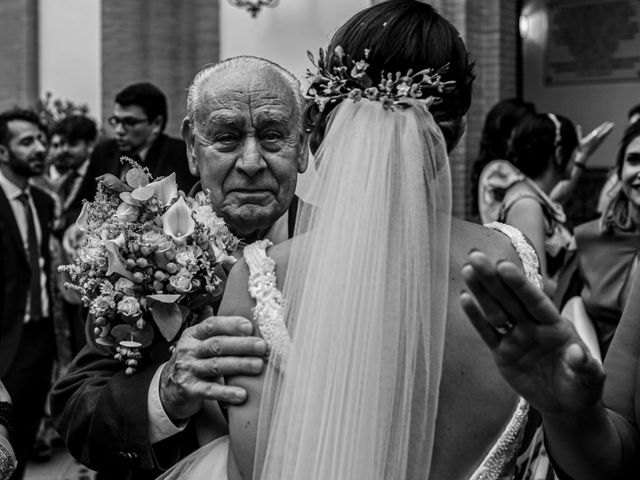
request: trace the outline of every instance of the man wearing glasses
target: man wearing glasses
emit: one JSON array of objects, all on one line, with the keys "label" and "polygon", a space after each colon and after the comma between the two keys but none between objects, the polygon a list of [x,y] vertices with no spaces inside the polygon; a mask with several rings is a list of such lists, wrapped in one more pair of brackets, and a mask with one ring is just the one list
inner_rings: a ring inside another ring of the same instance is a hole
[{"label": "man wearing glasses", "polygon": [[160,89],[151,83],[146,82],[129,85],[116,95],[113,115],[109,117],[108,121],[113,130],[114,138],[104,140],[95,147],[91,160],[92,175],[87,175],[91,180],[107,172],[123,178],[130,166],[120,162],[120,157],[124,155],[130,157],[142,165],[148,167],[154,177],[167,176],[175,171],[178,188],[187,193],[196,181],[189,171],[184,140],[171,137],[164,133],[168,114],[166,97]]}]

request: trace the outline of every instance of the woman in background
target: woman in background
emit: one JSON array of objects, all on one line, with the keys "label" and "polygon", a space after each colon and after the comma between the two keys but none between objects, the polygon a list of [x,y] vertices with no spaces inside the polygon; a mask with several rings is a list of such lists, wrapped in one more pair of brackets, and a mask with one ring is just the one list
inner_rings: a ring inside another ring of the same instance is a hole
[{"label": "woman in background", "polygon": [[562,265],[567,251],[574,239],[566,226],[566,215],[561,205],[551,199],[549,195],[555,186],[566,177],[570,169],[570,162],[579,143],[575,127],[566,117],[540,113],[527,116],[514,129],[511,143],[512,161],[515,166],[512,179],[505,190],[503,199],[500,203],[496,220],[516,227],[530,240],[539,256],[545,291],[549,296],[553,295],[556,286],[555,277]]},{"label": "woman in background", "polygon": [[640,249],[640,122],[629,126],[625,132],[617,153],[616,166],[616,174],[620,181],[620,188],[608,204],[600,219],[580,225],[575,229],[577,264],[580,279],[583,285],[580,295],[588,318],[594,322],[601,352],[605,355],[623,311],[638,264],[638,253]]},{"label": "woman in background", "polygon": [[478,157],[472,165],[471,180],[471,215],[475,218],[480,216],[482,210],[478,207],[483,203],[480,192],[484,190],[479,184],[482,172],[489,163],[495,160],[507,160],[510,140],[514,126],[526,115],[535,112],[535,107],[532,103],[516,98],[508,98],[500,101],[493,106],[486,115],[482,130]]}]

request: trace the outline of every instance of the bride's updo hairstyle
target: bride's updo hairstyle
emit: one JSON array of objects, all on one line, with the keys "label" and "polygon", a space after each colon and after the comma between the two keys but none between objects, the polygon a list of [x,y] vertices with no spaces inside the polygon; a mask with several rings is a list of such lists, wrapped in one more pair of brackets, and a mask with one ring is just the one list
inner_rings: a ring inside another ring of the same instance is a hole
[{"label": "bride's updo hairstyle", "polygon": [[[445,137],[448,152],[453,149],[462,133],[463,125],[462,118],[470,107],[472,84],[474,78],[473,67],[464,43],[455,27],[431,6],[416,0],[395,0],[377,4],[354,15],[333,36],[327,52],[333,52],[338,45],[355,61],[365,60],[365,50],[368,50],[366,74],[377,84],[383,74],[399,72],[404,75],[410,68],[414,73],[427,68],[437,70],[446,65],[448,69],[442,77],[443,81],[455,81],[455,88],[440,95],[442,102],[429,108]],[[305,128],[311,135],[310,147],[314,153],[322,141],[329,116],[338,103],[329,103],[321,113],[316,104],[309,105],[305,117]],[[327,67],[332,68],[330,60]]]}]

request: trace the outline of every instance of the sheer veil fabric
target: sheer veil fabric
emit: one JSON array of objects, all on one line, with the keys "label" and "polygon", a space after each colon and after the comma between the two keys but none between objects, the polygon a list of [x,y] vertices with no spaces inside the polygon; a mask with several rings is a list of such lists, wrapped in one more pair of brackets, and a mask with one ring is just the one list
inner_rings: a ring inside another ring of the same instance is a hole
[{"label": "sheer veil fabric", "polygon": [[277,349],[272,350],[260,410],[254,480],[279,480],[428,479],[434,442],[447,313],[451,199],[450,173],[444,137],[425,105],[414,100],[409,108],[383,109],[380,102],[346,100],[336,108],[317,156],[318,170],[308,198],[313,205],[301,209],[296,229],[304,234],[294,237],[284,290],[288,304],[285,319],[293,343],[284,369]]}]

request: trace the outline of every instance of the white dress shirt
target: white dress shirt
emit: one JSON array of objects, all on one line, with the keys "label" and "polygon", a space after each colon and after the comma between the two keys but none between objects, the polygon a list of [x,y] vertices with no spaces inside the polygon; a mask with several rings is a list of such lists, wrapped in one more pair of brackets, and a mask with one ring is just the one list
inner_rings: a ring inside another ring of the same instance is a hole
[{"label": "white dress shirt", "polygon": [[[24,205],[18,197],[24,192],[21,189],[4,176],[0,170],[0,187],[3,191],[9,202],[15,219],[22,238],[26,256],[29,258],[28,233],[27,218]],[[34,222],[38,246],[40,273],[41,295],[42,314],[44,318],[49,317],[49,301],[46,283],[45,262],[41,254],[41,250],[42,233],[40,225],[39,216],[35,207],[29,185],[26,190],[29,196],[29,204]],[[26,322],[30,321],[30,308],[29,291],[27,291],[27,297],[24,321]]]}]

